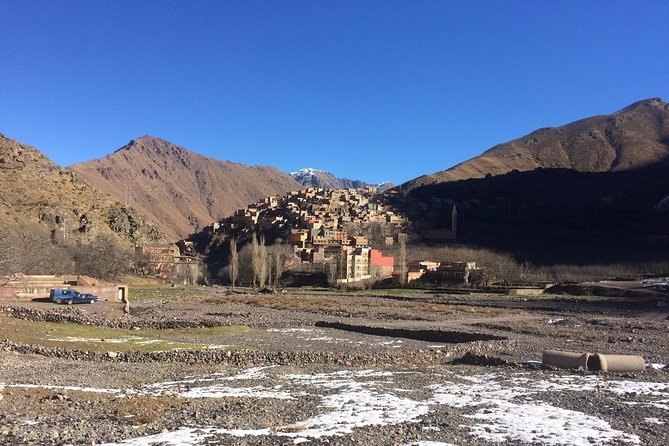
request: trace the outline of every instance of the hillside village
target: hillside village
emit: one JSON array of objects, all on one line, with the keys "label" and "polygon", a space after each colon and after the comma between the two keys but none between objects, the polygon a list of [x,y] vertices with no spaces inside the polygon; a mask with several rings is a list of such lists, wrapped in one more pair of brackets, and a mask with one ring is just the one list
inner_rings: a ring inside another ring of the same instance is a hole
[{"label": "hillside village", "polygon": [[[425,231],[417,231],[403,212],[374,186],[362,188],[341,189],[309,188],[291,192],[283,196],[271,196],[236,211],[233,215],[207,227],[201,232],[170,247],[145,245],[137,248],[138,257],[142,259],[142,272],[149,276],[153,272],[164,280],[193,282],[198,275],[194,270],[198,255],[210,256],[207,263],[227,260],[230,239],[247,241],[257,234],[262,234],[269,243],[290,246],[290,254],[281,268],[325,272],[329,283],[340,285],[370,281],[374,282],[391,278],[394,285],[400,285],[453,282],[467,284],[472,274],[480,270],[471,259],[400,259],[398,240],[415,242],[430,237]],[[438,230],[450,241],[454,241],[458,212],[453,208],[451,229]],[[211,254],[216,246],[226,248],[216,254]]]},{"label": "hillside village", "polygon": [[[383,254],[382,249],[393,245],[398,235],[406,230],[408,222],[396,209],[384,203],[374,186],[361,189],[337,189],[309,188],[279,196],[268,197],[237,212],[233,215],[205,229],[209,236],[242,238],[254,232],[272,233],[276,242],[290,244],[297,263],[314,265],[337,264],[340,269],[339,282],[352,282],[378,277],[389,277],[393,274],[394,259]],[[193,246],[187,242],[183,246]]]}]

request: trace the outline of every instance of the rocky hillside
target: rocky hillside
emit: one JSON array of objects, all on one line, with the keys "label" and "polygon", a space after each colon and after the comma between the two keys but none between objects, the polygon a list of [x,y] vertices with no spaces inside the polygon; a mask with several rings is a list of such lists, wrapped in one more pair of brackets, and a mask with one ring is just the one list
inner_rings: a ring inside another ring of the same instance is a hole
[{"label": "rocky hillside", "polygon": [[331,173],[323,170],[319,170],[311,168],[304,168],[290,174],[292,178],[303,186],[328,189],[340,189],[363,188],[370,186],[377,186],[381,192],[393,187],[392,183],[387,182],[379,184],[370,184],[363,181],[337,177]]},{"label": "rocky hillside", "polygon": [[128,244],[139,242],[160,242],[168,240],[159,229],[133,208],[124,205],[101,193],[89,185],[76,174],[61,167],[51,161],[39,150],[8,138],[0,134],[0,187],[2,191],[0,198],[0,224],[3,228],[10,227],[30,228],[35,231],[56,239],[62,238],[78,241],[90,240],[98,236],[112,236]]},{"label": "rocky hillside", "polygon": [[[514,255],[518,261],[540,265],[551,264],[639,264],[653,261],[669,263],[669,162],[659,162],[649,167],[611,172],[581,172],[571,169],[540,169],[524,172],[512,172],[487,178],[445,182],[417,187],[403,194],[396,194],[398,207],[408,216],[418,234],[428,235],[435,229],[451,229],[451,212],[453,205],[457,205],[457,242],[468,246],[485,248]],[[437,245],[444,242],[433,239],[426,241]]]},{"label": "rocky hillside", "polygon": [[100,159],[73,165],[69,168],[100,190],[108,193],[121,202],[127,203],[140,210],[155,221],[173,239],[179,239],[229,215],[236,210],[262,198],[303,188],[287,175],[272,167],[252,166],[214,159],[198,154],[159,138],[145,136],[133,140],[112,154]]},{"label": "rocky hillside", "polygon": [[489,174],[494,176],[514,171],[529,171],[539,168],[565,168],[583,172],[623,171],[644,167],[669,158],[669,105],[657,98],[637,102],[613,114],[591,117],[558,127],[540,129],[526,136],[496,146],[476,157],[446,170],[417,178],[403,185],[403,189],[410,189],[419,185],[484,177]]}]

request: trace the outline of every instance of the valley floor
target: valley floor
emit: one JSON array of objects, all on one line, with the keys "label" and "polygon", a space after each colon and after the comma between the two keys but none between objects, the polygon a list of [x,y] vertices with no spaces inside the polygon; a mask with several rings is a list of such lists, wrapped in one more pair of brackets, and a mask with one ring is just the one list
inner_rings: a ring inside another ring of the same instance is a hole
[{"label": "valley floor", "polygon": [[[147,288],[135,291],[131,315],[124,314],[120,303],[108,302],[93,305],[59,306],[48,302],[4,303],[0,306],[0,422],[0,444],[210,445],[215,444],[363,444],[367,445],[592,444],[669,444],[669,344],[669,311],[655,301],[554,296],[527,298],[486,295],[447,295],[428,291],[342,294],[319,290],[264,294],[215,288]],[[541,354],[545,349],[643,355],[649,367],[643,372],[621,374],[561,370],[540,366]]]}]

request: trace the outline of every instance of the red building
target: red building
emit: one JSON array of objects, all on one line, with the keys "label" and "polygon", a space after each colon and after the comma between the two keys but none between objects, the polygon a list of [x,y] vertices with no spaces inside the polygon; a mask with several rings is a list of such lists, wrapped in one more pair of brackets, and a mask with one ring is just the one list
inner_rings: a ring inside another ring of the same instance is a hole
[{"label": "red building", "polygon": [[389,256],[384,256],[380,250],[372,249],[370,251],[370,273],[373,275],[379,275],[385,277],[389,277],[392,275],[394,267],[394,258]]}]

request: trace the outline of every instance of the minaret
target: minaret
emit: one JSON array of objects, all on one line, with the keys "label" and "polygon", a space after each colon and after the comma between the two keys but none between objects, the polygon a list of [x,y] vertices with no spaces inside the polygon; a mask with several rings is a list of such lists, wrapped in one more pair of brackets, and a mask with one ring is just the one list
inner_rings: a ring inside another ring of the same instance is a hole
[{"label": "minaret", "polygon": [[456,242],[457,234],[457,210],[455,204],[454,204],[452,209],[451,222],[451,231],[452,241]]}]

